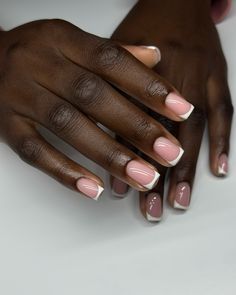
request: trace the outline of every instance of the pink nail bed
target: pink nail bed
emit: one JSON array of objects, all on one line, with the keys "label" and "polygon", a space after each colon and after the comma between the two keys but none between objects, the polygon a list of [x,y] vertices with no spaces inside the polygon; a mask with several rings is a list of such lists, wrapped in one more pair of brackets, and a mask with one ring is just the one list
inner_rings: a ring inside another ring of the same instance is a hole
[{"label": "pink nail bed", "polygon": [[221,154],[220,158],[219,156],[218,165],[218,174],[221,176],[226,176],[228,173],[228,156],[225,154]]},{"label": "pink nail bed", "polygon": [[182,148],[172,143],[171,141],[164,137],[158,137],[154,143],[153,148],[156,153],[171,165],[173,166],[176,165],[182,156],[184,152]]},{"label": "pink nail bed", "polygon": [[160,176],[160,175],[157,171],[146,165],[136,160],[133,160],[129,162],[126,167],[126,171],[127,175],[131,178],[136,182],[146,188],[149,189],[153,188],[157,182]]},{"label": "pink nail bed", "polygon": [[149,193],[146,198],[146,216],[148,221],[160,221],[162,217],[162,201],[160,195],[156,193],[152,192],[153,193]]},{"label": "pink nail bed", "polygon": [[174,208],[179,209],[185,210],[188,209],[190,202],[190,196],[191,192],[189,184],[186,182],[181,182],[183,183],[179,183],[176,188],[176,193],[174,203]]},{"label": "pink nail bed", "polygon": [[181,118],[185,120],[189,117],[192,112],[194,108],[195,107],[183,98],[177,94],[173,92],[172,92],[168,94],[165,101],[166,106],[177,115]]},{"label": "pink nail bed", "polygon": [[125,195],[128,191],[128,185],[122,181],[116,178],[113,179],[112,188],[112,194],[115,196],[120,197],[124,197]]},{"label": "pink nail bed", "polygon": [[82,177],[84,178],[79,178],[76,183],[77,189],[85,195],[95,200],[98,200],[99,196],[100,196],[104,189],[104,188],[100,186],[93,180],[86,178]]}]

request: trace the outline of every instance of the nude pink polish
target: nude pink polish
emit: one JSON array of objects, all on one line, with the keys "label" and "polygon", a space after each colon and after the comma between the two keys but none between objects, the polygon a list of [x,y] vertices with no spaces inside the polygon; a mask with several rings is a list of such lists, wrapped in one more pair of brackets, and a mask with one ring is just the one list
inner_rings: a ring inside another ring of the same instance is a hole
[{"label": "nude pink polish", "polygon": [[146,217],[148,221],[160,221],[162,217],[162,201],[160,196],[158,193],[150,192],[152,193],[148,193],[146,197]]},{"label": "nude pink polish", "polygon": [[98,200],[99,196],[100,196],[104,189],[104,188],[100,186],[93,180],[87,178],[81,177],[83,178],[79,178],[76,183],[76,186],[78,190],[88,197],[89,197],[95,200]]},{"label": "nude pink polish", "polygon": [[156,139],[153,146],[154,151],[161,157],[171,165],[173,166],[176,165],[182,156],[184,152],[182,148],[176,145],[166,138],[164,137],[160,137]]},{"label": "nude pink polish", "polygon": [[184,120],[188,118],[192,112],[194,108],[195,107],[183,98],[177,94],[173,92],[172,92],[168,94],[165,101],[166,106],[173,112],[178,116]]},{"label": "nude pink polish", "polygon": [[131,178],[136,182],[146,188],[149,189],[153,188],[156,184],[160,176],[160,175],[154,168],[152,169],[151,167],[144,164],[136,160],[133,160],[129,162],[126,167],[126,171],[127,175]]},{"label": "nude pink polish", "polygon": [[218,172],[219,176],[226,176],[228,173],[228,156],[225,154],[221,154],[218,161]]},{"label": "nude pink polish", "polygon": [[128,188],[129,188],[127,184],[119,179],[115,178],[114,177],[112,184],[112,192],[114,196],[120,197],[124,197],[127,192],[128,192]]},{"label": "nude pink polish", "polygon": [[176,188],[176,193],[174,203],[174,208],[179,209],[185,210],[188,209],[190,202],[190,198],[191,190],[189,184],[186,182],[182,182],[178,184]]}]

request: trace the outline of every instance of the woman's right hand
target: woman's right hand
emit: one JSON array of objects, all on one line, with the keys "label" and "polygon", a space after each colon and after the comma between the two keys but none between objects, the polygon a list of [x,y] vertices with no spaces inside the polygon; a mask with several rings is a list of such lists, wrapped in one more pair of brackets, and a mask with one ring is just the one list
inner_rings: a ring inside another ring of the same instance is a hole
[{"label": "woman's right hand", "polygon": [[100,165],[113,175],[139,191],[144,191],[152,188],[160,176],[154,167],[139,157],[131,150],[116,141],[96,125],[95,121],[100,123],[121,136],[145,154],[156,161],[165,166],[175,165],[182,155],[182,150],[178,141],[160,124],[123,96],[120,91],[130,95],[147,107],[175,121],[181,121],[187,118],[193,108],[191,104],[184,100],[170,84],[135,58],[125,49],[117,43],[112,41],[89,34],[69,23],[61,20],[43,20],[26,24],[9,31],[0,33],[0,136],[24,161],[44,171],[65,185],[80,192],[89,197],[97,200],[103,189],[103,183],[101,179],[64,155],[47,142],[36,129],[38,125],[44,126],[89,158]]}]

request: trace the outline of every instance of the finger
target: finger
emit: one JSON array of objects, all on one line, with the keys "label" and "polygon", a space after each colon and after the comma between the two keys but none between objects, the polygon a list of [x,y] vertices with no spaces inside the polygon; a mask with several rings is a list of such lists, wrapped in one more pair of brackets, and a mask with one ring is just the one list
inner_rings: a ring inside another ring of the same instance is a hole
[{"label": "finger", "polygon": [[43,171],[55,179],[62,184],[73,190],[77,191],[90,198],[96,200],[98,199],[104,189],[103,183],[101,179],[64,155],[47,142],[38,132],[35,128],[36,124],[32,121],[23,117],[15,115],[10,118],[6,124],[7,132],[7,139],[8,143],[12,148],[20,157],[23,160],[29,164]]},{"label": "finger", "polygon": [[[129,187],[128,184],[115,177],[114,178],[111,174],[110,179],[110,183],[112,195],[119,198],[124,198],[128,192],[129,191]],[[118,142],[125,146],[130,150],[137,154],[138,152],[138,151],[135,147],[125,140],[119,136],[115,135],[117,136],[115,137]]]},{"label": "finger", "polygon": [[[25,116],[29,116],[33,120],[42,125],[54,133],[59,137],[82,153],[84,155],[101,166],[113,175],[127,183],[131,186],[138,190],[146,190],[155,185],[159,178],[159,174],[154,167],[120,144],[113,139],[86,116],[75,108],[70,104],[43,88],[38,86],[37,90],[30,92],[34,97],[34,108],[27,105],[22,105],[18,106],[18,112]],[[32,86],[28,89],[33,89]],[[44,102],[42,106],[42,101]]]},{"label": "finger", "polygon": [[37,78],[41,85],[66,100],[87,115],[116,133],[128,141],[138,149],[163,165],[168,166],[172,166],[176,164],[182,156],[183,152],[179,142],[159,123],[149,116],[143,111],[132,103],[118,92],[106,82],[99,77],[90,72],[75,65],[69,61],[60,59],[56,62],[55,57],[53,62],[57,65],[53,67],[56,71],[56,75],[52,75],[50,71],[43,69],[44,75],[40,74]]},{"label": "finger", "polygon": [[[197,163],[199,152],[204,131],[206,114],[205,113],[205,107],[196,102],[201,100],[196,98],[194,102],[195,102],[195,108],[192,114],[188,120],[182,123],[179,127],[179,135],[178,137],[182,144],[185,150],[184,154],[178,165],[171,169],[169,186],[168,199],[170,205],[177,209],[187,210],[190,204],[191,195]],[[194,94],[192,97],[196,97]]]},{"label": "finger", "polygon": [[64,38],[60,38],[60,49],[63,55],[78,65],[80,65],[99,75],[126,93],[134,97],[148,107],[167,117],[177,121],[185,120],[193,110],[193,106],[182,97],[179,94],[176,89],[165,80],[138,60],[123,48],[118,43],[86,33],[74,26],[67,24],[68,32],[64,34]]},{"label": "finger", "polygon": [[226,70],[222,71],[221,70],[219,74],[212,75],[209,79],[208,84],[208,103],[207,107],[208,113],[208,128],[209,132],[210,152],[210,165],[212,173],[217,176],[226,176],[228,172],[228,161],[230,142],[230,138],[231,128],[233,113],[233,108],[229,89],[227,81]]},{"label": "finger", "polygon": [[153,46],[140,46],[124,45],[120,45],[127,50],[136,58],[141,62],[147,66],[151,68],[153,68],[161,59],[161,55],[160,51],[157,47]]},{"label": "finger", "polygon": [[165,167],[155,164],[156,169],[158,167],[161,176],[160,177],[158,183],[154,188],[147,192],[139,192],[140,208],[141,212],[144,217],[145,218],[150,222],[157,222],[161,220],[163,215],[163,205],[164,191],[164,187],[166,175],[168,169]]},{"label": "finger", "polygon": [[[148,221],[153,222],[157,222],[162,219],[163,211],[164,188],[165,182],[166,177],[168,169],[154,162],[143,154],[142,156],[145,160],[153,164],[153,166],[157,168],[160,174],[160,177],[158,183],[154,188],[149,191],[144,193],[140,192],[140,209],[143,215]],[[174,122],[168,119],[149,110],[149,114],[153,116],[157,121],[162,123],[162,124],[167,130],[175,135],[177,134],[177,126],[176,122]]]}]

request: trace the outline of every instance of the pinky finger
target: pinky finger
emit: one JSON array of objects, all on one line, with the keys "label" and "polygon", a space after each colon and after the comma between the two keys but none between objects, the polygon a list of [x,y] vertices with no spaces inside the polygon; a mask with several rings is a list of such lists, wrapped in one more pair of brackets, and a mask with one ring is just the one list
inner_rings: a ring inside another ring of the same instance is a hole
[{"label": "pinky finger", "polygon": [[16,115],[15,115],[10,119],[8,119],[7,126],[7,142],[12,149],[18,154],[21,159],[32,166],[41,170],[58,181],[60,183],[73,190],[78,191],[87,197],[96,200],[98,199],[104,189],[103,187],[103,183],[100,178],[90,172],[60,152],[45,140],[36,129],[36,124],[32,121],[26,118]]},{"label": "pinky finger", "polygon": [[217,176],[226,176],[228,172],[228,159],[230,143],[231,123],[232,125],[233,109],[230,94],[226,81],[222,78],[223,79],[213,79],[209,81],[208,94],[209,98],[208,109],[208,126],[209,130],[210,152],[210,162],[212,173]]}]

